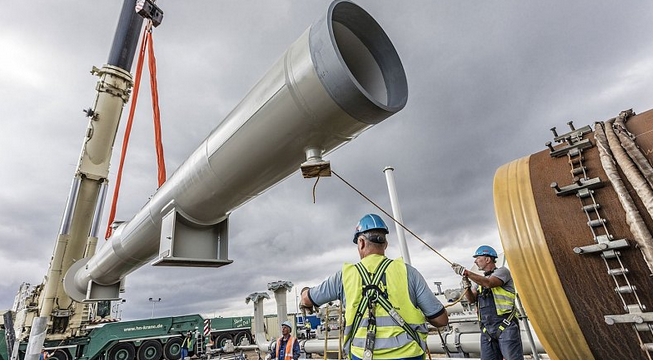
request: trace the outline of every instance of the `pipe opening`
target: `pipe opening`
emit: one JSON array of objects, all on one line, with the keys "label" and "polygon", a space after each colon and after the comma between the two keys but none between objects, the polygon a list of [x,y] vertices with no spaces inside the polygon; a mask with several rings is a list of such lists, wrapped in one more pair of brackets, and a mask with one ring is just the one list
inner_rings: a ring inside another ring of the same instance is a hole
[{"label": "pipe opening", "polygon": [[379,104],[392,110],[404,108],[407,98],[407,84],[404,70],[396,50],[388,37],[380,26],[365,10],[350,2],[336,2],[333,6],[330,22],[330,31],[340,56],[358,86],[372,102]]}]

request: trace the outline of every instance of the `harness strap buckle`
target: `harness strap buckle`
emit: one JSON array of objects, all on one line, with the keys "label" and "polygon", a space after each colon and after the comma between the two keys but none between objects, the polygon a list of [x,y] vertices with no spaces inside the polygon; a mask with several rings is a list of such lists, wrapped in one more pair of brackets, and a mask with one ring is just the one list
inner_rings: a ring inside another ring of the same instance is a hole
[{"label": "harness strap buckle", "polygon": [[[375,275],[372,279],[370,274],[366,269],[363,264],[359,262],[355,266],[360,275],[363,287],[362,292],[362,300],[359,304],[354,318],[352,322],[350,333],[345,336],[344,347],[348,353],[351,353],[350,348],[361,321],[364,315],[364,309],[368,307],[368,335],[366,341],[366,348],[364,356],[369,356],[365,360],[372,360],[375,339],[376,325],[374,310],[378,301],[387,297],[387,294],[384,295],[379,286],[381,279],[387,268],[393,260],[385,258],[378,267]],[[369,339],[372,334],[371,343],[372,347],[367,349]],[[378,296],[379,292],[383,295],[380,297]]]}]

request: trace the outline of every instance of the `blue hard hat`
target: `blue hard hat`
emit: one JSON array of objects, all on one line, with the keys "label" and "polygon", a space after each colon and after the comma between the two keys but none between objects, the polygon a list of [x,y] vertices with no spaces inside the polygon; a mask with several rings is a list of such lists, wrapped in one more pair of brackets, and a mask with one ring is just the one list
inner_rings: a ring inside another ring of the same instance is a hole
[{"label": "blue hard hat", "polygon": [[379,230],[387,234],[389,233],[387,226],[380,216],[375,214],[367,214],[361,218],[356,227],[354,236],[353,241],[356,245],[358,242],[358,236],[362,233],[372,230]]},{"label": "blue hard hat", "polygon": [[493,247],[486,245],[481,245],[476,251],[473,257],[475,258],[479,256],[489,256],[494,258],[498,257],[497,253]]}]

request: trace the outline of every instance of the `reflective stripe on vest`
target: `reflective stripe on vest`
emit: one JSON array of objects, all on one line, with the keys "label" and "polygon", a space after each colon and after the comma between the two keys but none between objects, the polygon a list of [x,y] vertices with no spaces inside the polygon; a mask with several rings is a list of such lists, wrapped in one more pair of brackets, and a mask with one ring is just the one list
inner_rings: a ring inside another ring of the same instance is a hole
[{"label": "reflective stripe on vest", "polygon": [[[415,342],[406,332],[403,333],[391,338],[375,338],[375,354],[374,358],[377,358],[376,354],[378,350],[383,350],[399,348],[406,345]],[[366,339],[357,337],[352,340],[352,353],[354,347],[364,348]]]},{"label": "reflective stripe on vest", "polygon": [[[424,354],[423,348],[416,342],[399,326],[393,321],[387,311],[377,304],[375,310],[377,323],[374,355],[374,359],[391,359],[415,357]],[[423,344],[427,334],[426,320],[422,312],[414,306],[410,299],[408,288],[407,271],[402,259],[396,259],[390,264],[385,272],[385,285],[381,284],[388,295],[388,300],[405,321],[418,332]],[[362,280],[355,266],[351,264],[344,264],[342,272],[343,286],[345,294],[346,303],[345,319],[346,317],[345,336],[352,331],[352,325],[356,311],[362,299]],[[351,353],[362,359],[366,334],[367,312],[366,310],[351,343]],[[380,255],[368,255],[361,262],[370,273],[374,273],[385,257]]]},{"label": "reflective stripe on vest", "polygon": [[[496,309],[497,315],[504,315],[510,313],[514,310],[515,306],[515,292],[510,292],[499,286],[491,289]],[[478,290],[478,294],[480,294],[483,288],[479,284]]]},{"label": "reflective stripe on vest", "polygon": [[[397,323],[389,316],[383,316],[381,317],[376,317],[376,326],[393,326]],[[418,332],[428,333],[428,328],[425,322],[424,324],[409,324],[409,326]],[[359,326],[366,328],[368,324],[368,317],[362,319]],[[344,330],[345,334],[348,334],[351,330],[351,325],[347,325]]]},{"label": "reflective stripe on vest", "polygon": [[276,359],[278,360],[293,360],[293,351],[295,339],[293,336],[289,336],[288,341],[287,339],[286,346],[284,352],[284,358],[280,359],[279,356],[281,345],[281,341],[283,337],[281,337],[277,340],[276,347]]}]

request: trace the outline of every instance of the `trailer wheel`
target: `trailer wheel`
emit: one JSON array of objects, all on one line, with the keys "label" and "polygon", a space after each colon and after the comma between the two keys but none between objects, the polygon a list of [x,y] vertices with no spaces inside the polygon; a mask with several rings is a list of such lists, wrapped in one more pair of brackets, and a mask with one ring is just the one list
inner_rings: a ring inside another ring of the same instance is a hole
[{"label": "trailer wheel", "polygon": [[[235,336],[234,345],[239,346],[247,345],[252,344],[252,342],[251,338],[247,332],[243,331],[241,331]],[[245,340],[249,343],[248,344],[244,344]]]},{"label": "trailer wheel", "polygon": [[163,348],[161,344],[158,340],[148,340],[141,345],[138,350],[137,357],[138,360],[160,360],[162,356],[163,352]]},{"label": "trailer wheel", "polygon": [[215,345],[220,348],[224,347],[227,341],[227,340],[231,340],[233,343],[233,336],[232,338],[231,334],[222,334],[217,337]]},{"label": "trailer wheel", "polygon": [[107,360],[134,360],[135,354],[135,349],[134,344],[125,342],[115,344],[109,351]]},{"label": "trailer wheel", "polygon": [[182,338],[170,338],[166,343],[164,347],[164,355],[167,360],[175,360],[180,359],[181,355],[181,350]]},{"label": "trailer wheel", "polygon": [[56,349],[53,354],[48,357],[48,359],[57,360],[69,360],[72,358],[71,357],[68,351],[64,349]]}]

